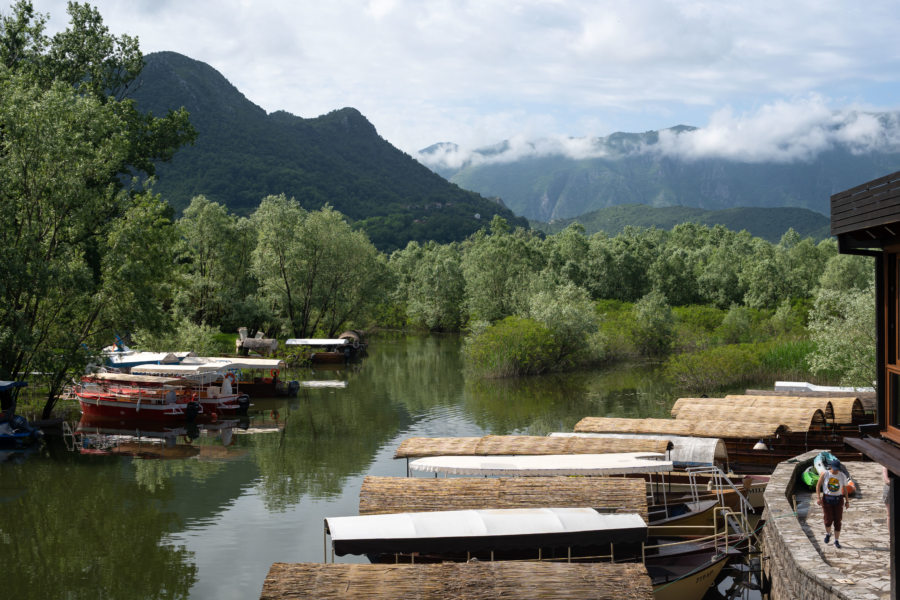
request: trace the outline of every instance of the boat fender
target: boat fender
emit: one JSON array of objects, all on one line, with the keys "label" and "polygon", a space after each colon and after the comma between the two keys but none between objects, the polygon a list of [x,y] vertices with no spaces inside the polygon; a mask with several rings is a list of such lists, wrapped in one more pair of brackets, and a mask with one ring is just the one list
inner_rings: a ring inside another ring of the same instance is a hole
[{"label": "boat fender", "polygon": [[225,374],[225,378],[226,378],[230,380],[232,384],[235,384],[236,380],[236,375],[232,372],[230,371]]}]

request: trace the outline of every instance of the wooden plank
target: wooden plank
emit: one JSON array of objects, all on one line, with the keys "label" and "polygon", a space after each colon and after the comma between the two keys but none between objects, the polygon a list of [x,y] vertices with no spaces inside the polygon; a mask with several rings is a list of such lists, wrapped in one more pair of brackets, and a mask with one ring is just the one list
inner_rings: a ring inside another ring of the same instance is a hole
[{"label": "wooden plank", "polygon": [[865,210],[874,205],[884,202],[888,202],[900,195],[900,187],[891,187],[876,192],[872,194],[853,197],[840,201],[832,201],[831,206],[832,214],[839,214],[854,209],[861,210]]},{"label": "wooden plank", "polygon": [[844,219],[836,222],[832,220],[832,233],[846,233],[878,226],[888,226],[895,223],[900,223],[900,201],[898,204],[875,211],[859,215],[849,219]]},{"label": "wooden plank", "polygon": [[852,196],[889,184],[900,179],[900,171],[898,171],[870,181],[837,193],[831,196],[831,198],[840,197],[847,195]]},{"label": "wooden plank", "polygon": [[882,439],[868,438],[845,438],[844,442],[859,451],[867,457],[885,466],[893,473],[900,476],[900,448]]}]

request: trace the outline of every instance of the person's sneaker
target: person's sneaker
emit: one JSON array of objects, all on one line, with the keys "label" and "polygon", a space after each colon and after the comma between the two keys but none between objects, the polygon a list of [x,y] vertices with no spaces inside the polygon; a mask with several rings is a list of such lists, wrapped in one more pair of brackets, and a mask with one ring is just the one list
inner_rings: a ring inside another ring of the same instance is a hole
[{"label": "person's sneaker", "polygon": [[824,538],[824,543],[827,544],[829,543],[831,538],[831,534],[829,533],[827,533]]},{"label": "person's sneaker", "polygon": [[834,543],[835,547],[839,549],[841,549],[841,545],[839,541],[839,540],[836,539]]}]

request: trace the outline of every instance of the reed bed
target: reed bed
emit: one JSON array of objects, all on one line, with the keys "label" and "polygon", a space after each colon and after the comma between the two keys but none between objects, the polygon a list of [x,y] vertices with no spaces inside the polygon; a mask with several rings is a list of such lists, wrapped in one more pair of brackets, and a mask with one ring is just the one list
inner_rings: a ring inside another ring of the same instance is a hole
[{"label": "reed bed", "polygon": [[575,425],[574,431],[581,433],[636,433],[720,438],[725,439],[762,438],[773,437],[782,433],[786,433],[790,430],[784,424],[753,421],[742,422],[731,420],[718,420],[708,419],[700,420],[648,418],[644,419],[614,418],[608,417],[585,417]]},{"label": "reed bed", "polygon": [[[756,405],[763,406],[790,407],[801,406],[805,407],[814,406],[822,409],[825,414],[826,419],[835,424],[849,424],[865,419],[865,409],[861,400],[857,397],[848,396],[840,397],[778,396],[780,397],[749,395],[729,395],[725,398],[744,398],[752,400]],[[819,402],[818,407],[814,402]]]},{"label": "reed bed", "polygon": [[823,428],[826,424],[825,416],[822,410],[815,408],[755,407],[740,408],[736,407],[716,407],[687,405],[679,410],[677,420],[713,420],[724,421],[729,420],[738,425],[745,421],[750,422],[781,424],[785,426],[793,432],[806,432],[814,428]]},{"label": "reed bed", "polygon": [[635,452],[650,452],[664,454],[673,445],[667,440],[564,438],[541,436],[500,436],[490,435],[482,437],[433,438],[415,437],[404,440],[395,452],[394,458],[418,458],[434,456],[548,455],[567,454],[601,454]]},{"label": "reed bed", "polygon": [[647,520],[646,484],[643,478],[567,477],[443,478],[415,478],[366,476],[360,489],[359,515],[411,512],[482,509],[589,507],[619,513],[637,513]]},{"label": "reed bed", "polygon": [[265,579],[260,600],[278,600],[294,598],[392,600],[406,599],[425,600],[488,600],[513,598],[524,600],[553,598],[561,600],[592,599],[653,600],[652,581],[643,564],[521,562],[500,561],[490,562],[451,563],[410,565],[358,564],[274,563]]}]

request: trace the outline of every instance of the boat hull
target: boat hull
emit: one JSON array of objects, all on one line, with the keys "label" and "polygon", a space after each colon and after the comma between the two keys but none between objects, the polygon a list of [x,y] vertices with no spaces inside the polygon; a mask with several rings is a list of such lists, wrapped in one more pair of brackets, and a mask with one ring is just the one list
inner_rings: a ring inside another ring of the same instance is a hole
[{"label": "boat hull", "polygon": [[730,553],[724,553],[699,561],[697,565],[689,559],[680,561],[674,560],[663,565],[647,564],[648,572],[653,582],[654,600],[699,600],[706,594],[732,556]]},{"label": "boat hull", "polygon": [[84,394],[77,392],[82,413],[88,416],[95,417],[160,422],[182,422],[203,413],[203,407],[197,403],[156,404],[119,398],[102,394]]}]

